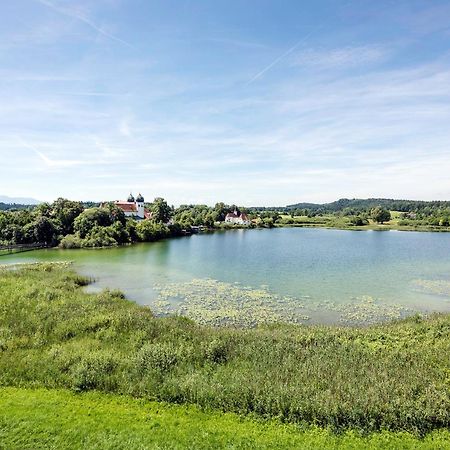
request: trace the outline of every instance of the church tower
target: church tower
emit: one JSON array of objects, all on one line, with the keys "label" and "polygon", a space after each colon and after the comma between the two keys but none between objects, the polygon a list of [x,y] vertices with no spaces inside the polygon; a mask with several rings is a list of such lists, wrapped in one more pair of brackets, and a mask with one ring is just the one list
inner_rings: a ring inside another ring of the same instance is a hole
[{"label": "church tower", "polygon": [[137,216],[141,218],[144,218],[145,216],[145,211],[144,200],[143,196],[139,193],[135,200],[137,212]]}]

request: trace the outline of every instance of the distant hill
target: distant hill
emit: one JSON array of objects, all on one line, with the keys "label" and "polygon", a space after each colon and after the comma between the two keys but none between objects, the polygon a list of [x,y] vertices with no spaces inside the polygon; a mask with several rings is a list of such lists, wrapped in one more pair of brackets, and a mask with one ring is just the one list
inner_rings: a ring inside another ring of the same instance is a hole
[{"label": "distant hill", "polygon": [[0,203],[11,205],[13,204],[28,205],[36,205],[43,202],[33,198],[19,197],[11,197],[3,195],[0,195]]},{"label": "distant hill", "polygon": [[0,211],[10,210],[25,209],[36,205],[42,202],[32,198],[8,197],[8,196],[0,195]]},{"label": "distant hill", "polygon": [[287,209],[300,209],[321,210],[325,212],[335,212],[340,211],[346,208],[351,208],[359,210],[366,209],[370,209],[379,206],[391,210],[406,212],[421,210],[428,207],[435,208],[450,208],[450,201],[431,201],[409,200],[401,200],[380,198],[358,199],[348,199],[344,198],[333,202],[321,204],[309,203],[299,203],[286,206]]}]

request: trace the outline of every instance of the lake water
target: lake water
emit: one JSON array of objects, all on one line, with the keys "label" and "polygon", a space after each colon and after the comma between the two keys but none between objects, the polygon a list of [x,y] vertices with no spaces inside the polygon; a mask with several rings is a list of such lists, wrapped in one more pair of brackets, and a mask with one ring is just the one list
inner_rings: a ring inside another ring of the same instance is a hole
[{"label": "lake water", "polygon": [[417,312],[450,311],[450,233],[428,233],[385,231],[349,231],[313,228],[280,228],[273,229],[225,231],[109,249],[89,250],[42,250],[0,257],[0,264],[7,263],[46,261],[73,261],[78,271],[96,279],[89,289],[119,288],[131,299],[141,304],[148,305],[159,315],[174,313],[185,314],[202,323],[246,325],[282,320],[292,322],[361,324],[396,318]]}]

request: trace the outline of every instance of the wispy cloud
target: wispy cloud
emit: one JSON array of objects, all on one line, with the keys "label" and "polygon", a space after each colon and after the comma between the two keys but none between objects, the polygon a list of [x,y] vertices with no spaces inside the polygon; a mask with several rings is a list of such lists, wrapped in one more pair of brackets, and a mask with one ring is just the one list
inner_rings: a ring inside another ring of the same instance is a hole
[{"label": "wispy cloud", "polygon": [[316,49],[312,48],[306,49],[298,53],[293,59],[293,65],[298,66],[311,66],[319,68],[339,68],[343,67],[350,68],[360,65],[364,65],[376,63],[383,61],[388,57],[390,51],[380,46],[371,45],[373,46],[357,46],[353,47],[349,46],[331,49]]},{"label": "wispy cloud", "polygon": [[252,42],[238,39],[227,38],[209,38],[205,39],[205,41],[232,46],[239,48],[250,49],[268,49],[267,45],[260,43],[256,42]]},{"label": "wispy cloud", "polygon": [[129,95],[125,93],[123,94],[118,93],[102,92],[96,92],[92,91],[94,92],[56,92],[57,95],[77,96],[86,97],[118,97],[127,95]]},{"label": "wispy cloud", "polygon": [[87,163],[81,160],[52,159],[39,150],[33,145],[27,142],[20,136],[18,138],[21,144],[25,147],[33,151],[44,163],[48,168],[57,169],[68,168],[82,165]]},{"label": "wispy cloud", "polygon": [[307,41],[308,39],[312,34],[312,32],[310,32],[301,39],[293,46],[286,51],[278,57],[276,58],[268,65],[261,70],[253,77],[246,83],[247,86],[253,83],[268,71],[289,55],[295,50],[303,43]]},{"label": "wispy cloud", "polygon": [[0,73],[0,79],[4,81],[13,82],[51,82],[73,82],[82,81],[82,78],[80,77],[68,75],[45,73],[25,73],[22,71],[18,71],[14,72],[10,71],[5,71],[1,70]]},{"label": "wispy cloud", "polygon": [[81,12],[73,8],[69,8],[66,6],[61,6],[60,4],[56,4],[48,0],[34,0],[39,3],[57,12],[66,16],[77,20],[85,24],[95,31],[108,38],[131,48],[135,47],[130,43],[110,33],[103,28],[97,25],[89,18]]}]

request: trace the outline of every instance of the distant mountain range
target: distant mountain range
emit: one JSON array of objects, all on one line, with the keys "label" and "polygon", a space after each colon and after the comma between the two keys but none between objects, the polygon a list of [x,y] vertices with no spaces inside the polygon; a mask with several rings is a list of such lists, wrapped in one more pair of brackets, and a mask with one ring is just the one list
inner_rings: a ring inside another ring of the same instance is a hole
[{"label": "distant mountain range", "polygon": [[3,195],[0,195],[0,203],[9,204],[31,205],[36,205],[43,202],[33,198],[19,197],[11,197]]}]

